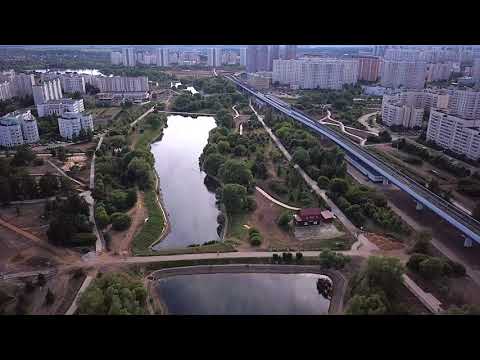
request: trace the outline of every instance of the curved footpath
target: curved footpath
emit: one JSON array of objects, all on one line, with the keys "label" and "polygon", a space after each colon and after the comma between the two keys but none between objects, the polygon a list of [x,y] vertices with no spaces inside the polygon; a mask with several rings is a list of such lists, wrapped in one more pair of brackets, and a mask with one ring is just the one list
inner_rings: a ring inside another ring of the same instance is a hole
[{"label": "curved footpath", "polygon": [[343,313],[343,301],[347,286],[346,278],[339,272],[335,270],[321,270],[318,266],[300,265],[283,265],[261,264],[246,264],[240,265],[234,264],[232,265],[193,266],[157,270],[151,273],[147,278],[151,281],[156,281],[162,278],[173,276],[200,274],[227,273],[266,273],[289,274],[316,274],[328,276],[333,281],[333,291],[328,312],[330,314],[339,314]]},{"label": "curved footpath", "polygon": [[270,195],[262,189],[260,187],[256,186],[255,189],[261,194],[272,202],[284,208],[296,211],[302,210],[299,208],[293,207],[277,200]]}]

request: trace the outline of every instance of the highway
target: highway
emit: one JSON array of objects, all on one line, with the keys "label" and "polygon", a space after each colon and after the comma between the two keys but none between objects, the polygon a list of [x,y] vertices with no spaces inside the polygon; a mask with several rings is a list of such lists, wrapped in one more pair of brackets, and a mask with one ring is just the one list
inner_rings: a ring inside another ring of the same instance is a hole
[{"label": "highway", "polygon": [[[270,96],[266,96],[229,75],[224,76],[258,99],[301,123],[317,133],[327,137],[349,153],[353,154],[359,159],[369,165],[383,176],[389,181],[413,197],[417,201],[430,209],[462,232],[467,238],[480,243],[480,223],[469,215],[452,204],[435,194],[431,192],[421,185],[389,164],[377,158],[357,144],[324,125],[320,124],[303,113],[284,102]],[[469,244],[466,240],[465,245]]]}]

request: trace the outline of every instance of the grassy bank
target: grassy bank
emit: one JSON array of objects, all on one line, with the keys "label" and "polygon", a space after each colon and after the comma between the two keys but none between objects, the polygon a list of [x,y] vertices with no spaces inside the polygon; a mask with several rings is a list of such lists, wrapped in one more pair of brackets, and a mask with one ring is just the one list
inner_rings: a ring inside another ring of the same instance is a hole
[{"label": "grassy bank", "polygon": [[[148,220],[141,229],[135,236],[132,243],[132,251],[134,255],[150,255],[154,253],[149,249],[150,245],[157,241],[164,229],[165,225],[164,215],[157,200],[156,188],[153,188],[145,191],[145,203],[148,213]],[[150,144],[160,137],[163,130],[164,124],[158,128],[154,128],[142,122],[143,133],[140,134],[138,140],[135,145],[135,150],[142,150],[149,151]],[[152,174],[155,170],[152,167]],[[155,173],[151,175],[155,178]],[[149,119],[148,115],[145,119]]]}]

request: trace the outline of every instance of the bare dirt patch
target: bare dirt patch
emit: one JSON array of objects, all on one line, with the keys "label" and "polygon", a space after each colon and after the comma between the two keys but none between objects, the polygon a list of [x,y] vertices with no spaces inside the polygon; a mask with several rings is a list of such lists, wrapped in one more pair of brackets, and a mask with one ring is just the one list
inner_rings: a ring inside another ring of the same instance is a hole
[{"label": "bare dirt patch", "polygon": [[368,240],[376,245],[381,250],[389,251],[392,250],[399,250],[404,248],[404,245],[387,236],[375,233],[365,233],[367,234],[363,234],[368,238]]},{"label": "bare dirt patch", "polygon": [[148,214],[144,202],[144,192],[137,192],[137,202],[135,206],[127,212],[132,219],[131,225],[128,229],[124,231],[120,231],[110,230],[111,238],[111,243],[110,248],[112,252],[118,254],[123,255],[127,255],[131,254],[131,244],[135,235],[137,231],[139,231],[145,222]]}]

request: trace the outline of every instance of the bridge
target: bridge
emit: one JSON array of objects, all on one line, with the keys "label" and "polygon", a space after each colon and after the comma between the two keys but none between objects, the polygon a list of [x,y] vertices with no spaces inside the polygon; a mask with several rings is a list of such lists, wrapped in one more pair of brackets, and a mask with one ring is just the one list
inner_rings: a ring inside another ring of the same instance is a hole
[{"label": "bridge", "polygon": [[319,123],[302,112],[292,107],[288,104],[271,96],[263,94],[252,88],[230,75],[225,75],[226,78],[233,82],[244,91],[257,99],[299,122],[313,131],[328,138],[339,146],[349,154],[355,155],[353,156],[380,174],[388,181],[392,183],[411,196],[417,201],[417,209],[421,210],[424,205],[463,233],[465,237],[464,247],[472,247],[472,241],[480,243],[480,222],[474,219],[468,214],[429,190],[411,178],[389,164],[378,158],[354,142],[331,129]]}]

